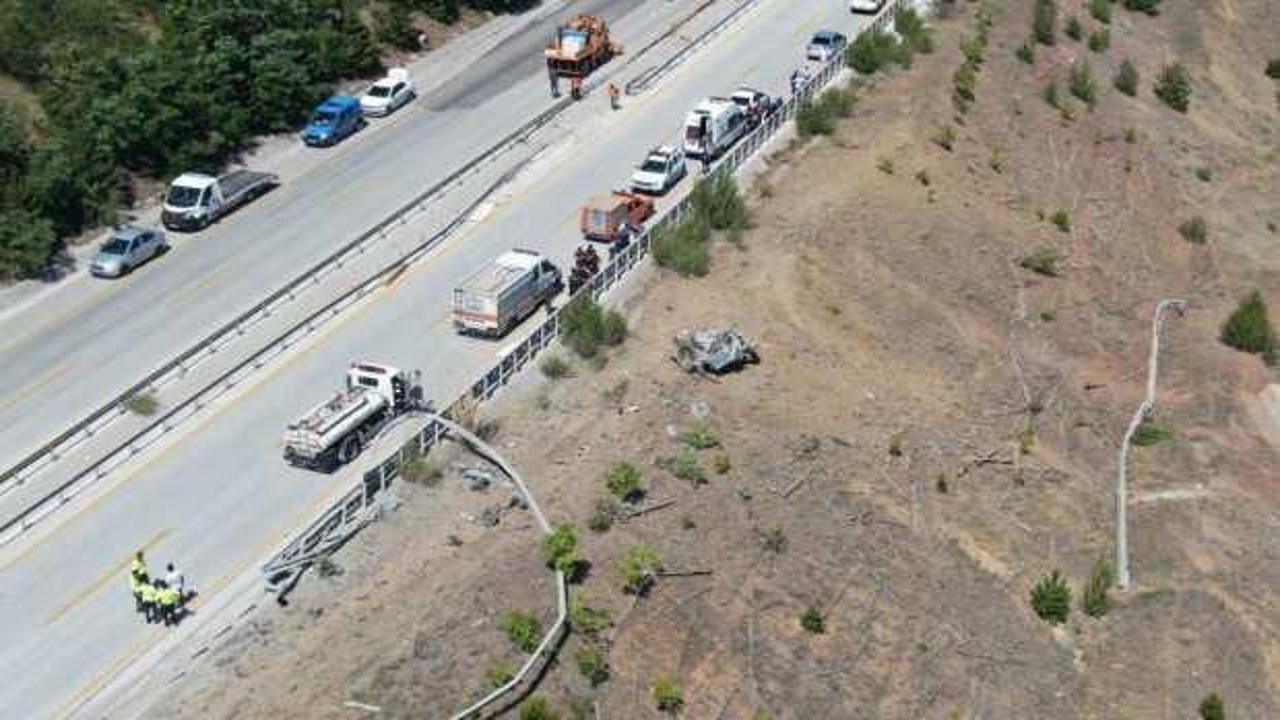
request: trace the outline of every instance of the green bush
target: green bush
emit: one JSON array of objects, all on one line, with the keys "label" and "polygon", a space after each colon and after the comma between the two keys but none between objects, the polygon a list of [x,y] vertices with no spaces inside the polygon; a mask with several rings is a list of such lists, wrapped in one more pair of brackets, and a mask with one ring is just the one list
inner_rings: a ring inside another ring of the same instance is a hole
[{"label": "green bush", "polygon": [[1159,14],[1158,7],[1160,0],[1123,0],[1124,7],[1129,10],[1134,11],[1143,12],[1149,15],[1154,16]]},{"label": "green bush", "polygon": [[408,8],[399,2],[393,2],[389,5],[376,7],[372,12],[372,17],[375,37],[382,43],[403,50],[418,49],[418,31],[413,25]]},{"label": "green bush", "polygon": [[953,76],[954,92],[956,97],[967,103],[975,100],[975,95],[977,76],[974,66],[967,62],[961,65],[955,72]]},{"label": "green bush", "polygon": [[1140,79],[1139,73],[1136,67],[1126,58],[1118,69],[1113,82],[1115,87],[1121,92],[1132,97],[1136,96]]},{"label": "green bush", "polygon": [[443,477],[443,472],[439,467],[414,447],[414,451],[404,458],[400,471],[400,475],[406,482],[428,486],[435,486]]},{"label": "green bush", "polygon": [[1269,60],[1266,66],[1265,72],[1267,76],[1273,79],[1280,79],[1280,58],[1279,58]]},{"label": "green bush", "polygon": [[789,545],[789,540],[784,530],[780,527],[774,527],[766,530],[758,530],[759,541],[763,549],[774,554],[780,554],[786,551]]},{"label": "green bush", "polygon": [[1110,46],[1110,32],[1106,29],[1101,29],[1091,33],[1088,42],[1088,47],[1092,52],[1099,53],[1106,51]]},{"label": "green bush", "polygon": [[485,675],[489,686],[496,689],[508,683],[515,675],[517,669],[512,663],[505,661],[499,661],[489,668]]},{"label": "green bush", "polygon": [[690,482],[695,485],[701,485],[707,482],[706,472],[695,454],[690,451],[685,451],[667,461],[666,465],[668,470],[676,478]]},{"label": "green bush", "polygon": [[1060,102],[1058,92],[1058,88],[1056,80],[1051,79],[1042,92],[1042,97],[1047,104],[1055,108],[1060,108]]},{"label": "green bush", "polygon": [[[922,16],[912,7],[906,4],[900,4],[895,14],[894,21],[894,30],[901,39],[900,44],[906,48],[910,53],[928,54],[933,52],[934,46],[932,32],[927,26]],[[909,65],[910,61],[908,57],[907,62],[901,64]]]},{"label": "green bush", "polygon": [[1188,242],[1195,244],[1204,244],[1207,240],[1207,227],[1203,218],[1199,216],[1195,216],[1181,224],[1178,228],[1180,235]]},{"label": "green bush", "polygon": [[1098,21],[1104,24],[1110,24],[1111,18],[1112,0],[1089,0],[1089,6],[1090,14]]},{"label": "green bush", "polygon": [[500,621],[500,628],[517,649],[525,653],[531,653],[536,650],[540,640],[541,632],[541,626],[539,620],[532,614],[513,610],[505,614]]},{"label": "green bush", "polygon": [[1083,28],[1076,16],[1073,15],[1068,18],[1064,28],[1064,33],[1073,40],[1080,41],[1083,36]]},{"label": "green bush", "polygon": [[797,131],[802,138],[814,135],[829,135],[835,131],[835,119],[848,117],[852,112],[856,99],[856,94],[850,89],[833,88],[824,92],[815,100],[804,103],[797,112]]},{"label": "green bush", "polygon": [[597,497],[593,513],[588,522],[588,527],[594,532],[600,533],[607,532],[612,526],[618,517],[620,510],[617,500],[607,494]]},{"label": "green bush", "polygon": [[560,714],[552,708],[549,702],[544,698],[540,696],[534,696],[525,701],[521,706],[519,716],[520,720],[560,720]]},{"label": "green bush", "polygon": [[618,573],[624,584],[624,590],[629,593],[639,595],[645,592],[656,576],[662,569],[662,561],[656,550],[647,545],[637,544],[628,549],[618,566]]},{"label": "green bush", "polygon": [[1172,437],[1172,431],[1166,427],[1150,420],[1143,420],[1136,429],[1131,439],[1131,444],[1140,447],[1146,447],[1153,446]]},{"label": "green bush", "polygon": [[[735,177],[731,173],[716,173],[713,178],[700,180],[695,186],[690,196],[690,201],[693,212],[705,219],[712,230],[740,233],[746,226],[749,220],[749,215],[745,200],[739,190]],[[830,90],[824,97],[830,94]]]},{"label": "green bush", "polygon": [[592,644],[586,644],[578,649],[575,655],[575,661],[580,672],[594,687],[608,680],[610,671],[607,660],[604,653],[598,645]]},{"label": "green bush", "polygon": [[876,73],[895,59],[897,41],[891,34],[878,30],[873,30],[860,34],[845,52],[845,63],[861,74],[868,75]]},{"label": "green bush", "polygon": [[683,689],[680,683],[671,677],[660,677],[654,681],[651,691],[658,710],[674,714],[684,707]]},{"label": "green bush", "polygon": [[1225,715],[1224,704],[1219,694],[1215,692],[1213,692],[1203,698],[1198,708],[1200,716],[1202,720],[1225,720]]},{"label": "green bush", "polygon": [[813,607],[809,607],[800,615],[800,625],[806,631],[812,634],[823,634],[825,631],[825,618],[820,611]]},{"label": "green bush", "polygon": [[664,223],[654,232],[651,239],[651,251],[658,266],[671,269],[685,277],[703,277],[710,271],[710,251],[711,230],[707,220],[694,213],[675,223]]},{"label": "green bush", "polygon": [[1065,210],[1059,208],[1051,217],[1051,221],[1057,228],[1061,232],[1065,233],[1070,232],[1071,226],[1069,215]]},{"label": "green bush", "polygon": [[620,462],[613,465],[606,473],[605,480],[606,487],[613,496],[624,502],[630,502],[643,495],[644,491],[642,484],[642,474],[632,463]]},{"label": "green bush", "polygon": [[941,147],[949,152],[953,150],[954,144],[957,138],[957,134],[954,128],[950,125],[944,125],[938,129],[934,137],[934,142]]},{"label": "green bush", "polygon": [[615,310],[606,310],[587,294],[583,292],[561,310],[559,316],[559,328],[562,341],[583,358],[594,358],[603,347],[609,347],[621,344],[627,336],[627,328],[625,318]]},{"label": "green bush", "polygon": [[1034,8],[1032,30],[1033,37],[1038,43],[1049,46],[1056,44],[1057,5],[1053,0],[1036,0]]},{"label": "green bush", "polygon": [[1069,88],[1072,94],[1092,108],[1096,104],[1097,96],[1096,86],[1090,65],[1083,60],[1072,65],[1069,76]]},{"label": "green bush", "polygon": [[973,65],[975,70],[979,68],[984,61],[985,57],[986,42],[982,36],[966,36],[961,39],[960,44],[960,49],[965,58],[966,63]]},{"label": "green bush", "polygon": [[539,364],[539,368],[544,376],[553,381],[569,377],[571,377],[573,373],[571,364],[559,354],[555,353],[548,353]]},{"label": "green bush", "polygon": [[[53,223],[36,213],[27,210],[16,209],[0,211],[0,281],[9,281],[40,276],[63,246],[55,231]],[[0,168],[0,173],[5,172],[4,168]]]},{"label": "green bush", "polygon": [[1244,298],[1222,326],[1220,334],[1221,341],[1226,345],[1245,352],[1262,354],[1269,364],[1273,364],[1277,353],[1277,338],[1275,329],[1270,320],[1267,307],[1260,293],[1255,291]]},{"label": "green bush", "polygon": [[598,634],[612,625],[612,615],[608,610],[589,607],[576,597],[570,604],[569,611],[569,619],[572,629],[576,632],[592,637]]},{"label": "green bush", "polygon": [[1110,588],[1115,582],[1114,573],[1109,562],[1104,559],[1099,559],[1094,565],[1091,572],[1090,579],[1084,590],[1082,600],[1082,609],[1087,616],[1094,618],[1100,618],[1106,615],[1111,608],[1111,601],[1109,595]]},{"label": "green bush", "polygon": [[702,450],[714,448],[720,446],[720,441],[713,428],[705,423],[699,423],[685,430],[682,434],[681,438],[684,443],[690,447],[697,450]]},{"label": "green bush", "polygon": [[544,537],[542,545],[544,555],[547,565],[571,578],[577,573],[583,562],[578,551],[578,536],[576,528],[571,523],[559,523],[554,527],[552,532]]},{"label": "green bush", "polygon": [[1184,114],[1188,111],[1191,94],[1191,86],[1189,74],[1183,65],[1176,63],[1162,68],[1154,89],[1155,95],[1169,107]]},{"label": "green bush", "polygon": [[1070,610],[1070,590],[1065,580],[1056,569],[1040,580],[1031,591],[1031,605],[1037,615],[1051,624],[1064,624],[1068,618]]},{"label": "green bush", "polygon": [[1035,273],[1055,278],[1058,274],[1056,264],[1059,259],[1059,255],[1057,251],[1051,248],[1040,248],[1025,256],[1020,262],[1020,266]]}]

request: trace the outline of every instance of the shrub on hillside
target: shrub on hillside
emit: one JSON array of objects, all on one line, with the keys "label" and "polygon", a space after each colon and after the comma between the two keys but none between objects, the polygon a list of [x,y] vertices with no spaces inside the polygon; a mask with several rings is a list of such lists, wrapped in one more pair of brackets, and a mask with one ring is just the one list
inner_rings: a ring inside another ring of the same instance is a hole
[{"label": "shrub on hillside", "polygon": [[1034,44],[1031,40],[1025,40],[1018,48],[1015,53],[1017,58],[1026,64],[1031,65],[1035,63]]},{"label": "shrub on hillside", "polygon": [[721,172],[708,179],[704,178],[697,183],[690,196],[690,202],[694,213],[704,217],[712,230],[728,231],[732,234],[740,233],[748,223],[749,215],[745,200],[739,190],[735,176],[730,173]]},{"label": "shrub on hillside", "polygon": [[651,236],[651,251],[658,265],[675,271],[683,277],[701,277],[706,275],[710,268],[710,251],[711,229],[706,219],[695,213],[678,222],[663,223]]},{"label": "shrub on hillside", "polygon": [[1058,273],[1056,266],[1059,256],[1058,252],[1051,248],[1041,248],[1025,256],[1020,262],[1020,266],[1035,273],[1050,277],[1056,277]]},{"label": "shrub on hillside", "polygon": [[672,677],[661,677],[654,681],[651,690],[657,709],[663,712],[674,714],[679,712],[685,704],[682,685]]},{"label": "shrub on hillside", "polygon": [[547,565],[553,569],[563,573],[571,578],[577,573],[583,562],[578,551],[578,536],[576,528],[571,523],[560,523],[553,528],[552,532],[543,538],[543,550]]},{"label": "shrub on hillside", "polygon": [[531,653],[536,650],[540,639],[541,629],[539,620],[532,614],[514,610],[506,613],[499,622],[500,629],[504,632],[515,647],[522,652]]},{"label": "shrub on hillside", "polygon": [[0,282],[40,276],[61,249],[61,243],[58,239],[52,222],[31,211],[17,209],[0,212]]},{"label": "shrub on hillside", "polygon": [[1276,364],[1277,346],[1276,330],[1269,319],[1268,309],[1259,291],[1254,291],[1244,298],[1235,310],[1224,323],[1220,332],[1220,339],[1226,345],[1245,352],[1261,354],[1269,364]]},{"label": "shrub on hillside", "polygon": [[901,43],[911,53],[929,54],[933,52],[934,46],[932,32],[927,26],[923,17],[912,7],[904,3],[899,5],[894,17],[894,31],[901,39]]},{"label": "shrub on hillside", "polygon": [[1091,108],[1096,104],[1097,98],[1096,84],[1089,64],[1084,61],[1079,61],[1072,66],[1069,76],[1069,88],[1072,94],[1084,102]]},{"label": "shrub on hillside", "polygon": [[1195,216],[1181,224],[1178,228],[1180,235],[1188,242],[1195,244],[1204,244],[1207,240],[1207,227],[1203,218],[1199,216]]},{"label": "shrub on hillside", "polygon": [[1112,0],[1089,0],[1089,6],[1090,14],[1098,21],[1104,24],[1109,24],[1111,21],[1111,12]]},{"label": "shrub on hillside", "polygon": [[878,30],[873,30],[860,34],[845,52],[845,63],[861,74],[867,75],[874,74],[898,58],[897,41],[891,34]]},{"label": "shrub on hillside", "polygon": [[602,347],[611,347],[621,344],[627,337],[627,327],[625,318],[617,310],[606,310],[587,294],[583,292],[561,310],[559,316],[559,328],[562,341],[581,357],[586,358],[596,357]]},{"label": "shrub on hillside", "polygon": [[1083,36],[1083,28],[1077,16],[1073,15],[1068,18],[1064,28],[1064,34],[1073,40],[1080,41]]},{"label": "shrub on hillside", "polygon": [[1266,75],[1271,78],[1280,80],[1280,58],[1272,59],[1267,63],[1265,71]]},{"label": "shrub on hillside", "polygon": [[1114,86],[1121,92],[1132,97],[1136,96],[1140,80],[1139,72],[1130,60],[1125,59],[1119,67],[1113,81]]},{"label": "shrub on hillside", "polygon": [[1113,571],[1109,562],[1104,559],[1099,559],[1094,565],[1091,572],[1090,579],[1084,590],[1082,600],[1082,608],[1086,615],[1093,618],[1100,618],[1107,614],[1111,608],[1111,601],[1109,595],[1109,591],[1115,580]]},{"label": "shrub on hillside", "polygon": [[1163,67],[1154,89],[1155,95],[1169,107],[1184,114],[1188,110],[1191,93],[1191,86],[1189,74],[1183,65],[1177,63]]},{"label": "shrub on hillside", "polygon": [[1100,29],[1089,34],[1088,47],[1092,52],[1099,53],[1106,51],[1110,46],[1110,32],[1106,29]]},{"label": "shrub on hillside", "polygon": [[1049,575],[1042,578],[1033,588],[1030,596],[1032,608],[1038,616],[1051,624],[1064,624],[1068,618],[1070,610],[1070,590],[1065,580],[1055,568]]},{"label": "shrub on hillside", "polygon": [[1132,11],[1143,12],[1149,15],[1154,16],[1159,14],[1158,7],[1160,0],[1123,0],[1124,7]]},{"label": "shrub on hillside", "polygon": [[1217,692],[1213,692],[1203,698],[1198,708],[1199,714],[1202,720],[1225,720],[1225,715],[1224,704],[1220,696]]},{"label": "shrub on hillside", "polygon": [[1056,43],[1057,6],[1054,0],[1035,0],[1032,29],[1033,36],[1038,43],[1051,46]]}]

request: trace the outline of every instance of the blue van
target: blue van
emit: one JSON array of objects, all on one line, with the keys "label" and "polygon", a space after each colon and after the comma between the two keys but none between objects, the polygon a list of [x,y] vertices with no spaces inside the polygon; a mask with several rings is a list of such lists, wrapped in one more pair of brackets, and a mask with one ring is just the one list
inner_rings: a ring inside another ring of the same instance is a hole
[{"label": "blue van", "polygon": [[365,125],[359,100],[351,96],[335,95],[324,101],[314,110],[308,123],[301,135],[303,142],[309,146],[328,146],[336,144]]}]

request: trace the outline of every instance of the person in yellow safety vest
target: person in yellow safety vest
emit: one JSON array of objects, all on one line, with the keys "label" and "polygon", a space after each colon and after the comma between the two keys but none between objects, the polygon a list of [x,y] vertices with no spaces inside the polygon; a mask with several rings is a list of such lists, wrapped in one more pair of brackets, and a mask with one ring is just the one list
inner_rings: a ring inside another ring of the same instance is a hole
[{"label": "person in yellow safety vest", "polygon": [[160,610],[160,616],[166,626],[175,625],[177,620],[176,614],[178,605],[181,595],[177,589],[161,583],[161,587],[158,591],[158,598]]},{"label": "person in yellow safety vest", "polygon": [[146,622],[151,623],[159,620],[158,606],[157,606],[159,590],[149,582],[143,581],[140,585],[140,592],[143,610]]},{"label": "person in yellow safety vest", "polygon": [[132,561],[130,570],[132,576],[141,581],[147,580],[149,575],[142,550],[138,550],[135,555]]},{"label": "person in yellow safety vest", "polygon": [[135,575],[130,572],[129,579],[130,588],[135,600],[135,610],[138,612],[143,612],[142,587],[146,582],[140,579]]}]

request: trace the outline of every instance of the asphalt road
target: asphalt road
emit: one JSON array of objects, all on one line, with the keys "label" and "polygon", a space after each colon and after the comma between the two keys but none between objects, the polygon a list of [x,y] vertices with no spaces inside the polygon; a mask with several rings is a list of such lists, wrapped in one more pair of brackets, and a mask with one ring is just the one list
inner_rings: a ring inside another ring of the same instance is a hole
[{"label": "asphalt road", "polygon": [[174,250],[122,280],[110,281],[81,277],[42,297],[38,303],[0,321],[0,428],[0,467],[10,466],[92,410],[121,393],[159,365],[256,302],[551,105],[540,52],[559,20],[572,11],[598,14],[613,21],[617,33],[631,44],[658,33],[690,9],[682,4],[620,0],[575,0],[564,10],[524,24],[518,32],[455,76],[390,118],[371,120],[368,128],[332,149],[305,150],[282,169],[282,186],[198,234],[169,233]]},{"label": "asphalt road", "polygon": [[[785,0],[763,0],[735,25],[641,97],[627,99],[621,112],[610,112],[602,95],[570,108],[543,136],[554,144],[472,224],[391,285],[339,319],[288,359],[269,366],[234,398],[187,424],[170,443],[73,508],[50,529],[0,552],[0,616],[5,617],[0,652],[0,717],[49,717],[64,714],[162,637],[165,630],[139,622],[127,591],[125,570],[132,551],[145,547],[154,566],[176,559],[206,598],[247,569],[316,510],[360,468],[328,476],[287,468],[280,458],[280,436],[285,423],[338,387],[348,362],[364,358],[422,370],[429,396],[444,401],[459,393],[517,335],[496,343],[455,337],[447,320],[454,283],[513,245],[541,250],[565,267],[578,243],[576,209],[588,195],[624,184],[632,166],[652,144],[677,142],[685,113],[707,94],[726,94],[740,83],[783,94],[790,71],[799,64],[808,35],[823,26],[851,33],[857,21],[842,2],[796,3]],[[493,108],[481,103],[466,115],[450,148],[431,151],[401,143],[354,145],[344,151],[356,156],[314,172],[330,193],[309,201],[287,195],[288,187],[200,238],[200,245],[249,241],[262,231],[271,250],[192,262],[206,287],[224,287],[220,298],[255,297],[290,264],[273,256],[302,254],[313,234],[334,232],[332,244],[363,227],[353,208],[393,207],[413,192],[403,178],[425,163],[445,167],[438,153],[451,152],[460,158],[492,136]],[[194,316],[205,292],[185,291],[180,300],[160,302],[161,308],[122,306],[139,315],[158,313],[159,330],[171,343],[208,325]],[[513,81],[501,72],[493,82],[510,84],[495,101],[504,108],[523,107],[531,113],[547,104],[545,76],[535,71]],[[45,352],[45,364],[26,365],[28,376],[45,374],[70,361],[73,375],[83,361],[74,344]],[[436,112],[419,111],[404,122],[403,139],[417,132],[443,133]],[[324,225],[292,205],[310,202],[309,208],[344,208]],[[164,283],[167,273],[141,273],[136,283]],[[111,334],[100,328],[82,335],[90,342]],[[277,274],[258,273],[257,264],[273,264]],[[71,392],[77,408],[89,399]],[[464,104],[473,94],[455,89]]]}]

